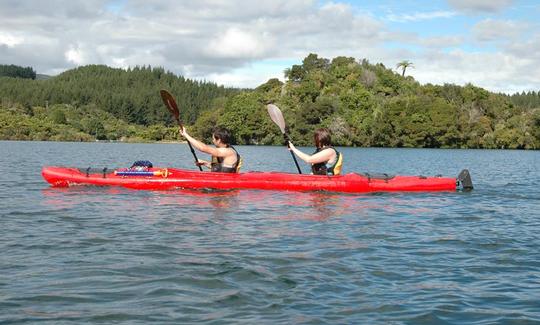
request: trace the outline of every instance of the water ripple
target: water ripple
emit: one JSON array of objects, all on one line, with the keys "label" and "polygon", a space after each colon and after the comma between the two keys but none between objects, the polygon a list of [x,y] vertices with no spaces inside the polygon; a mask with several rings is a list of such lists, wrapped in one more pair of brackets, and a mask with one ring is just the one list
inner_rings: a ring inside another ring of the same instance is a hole
[{"label": "water ripple", "polygon": [[[352,171],[373,166],[402,173],[451,174],[468,162],[477,188],[471,192],[441,193],[382,193],[361,195],[259,191],[206,192],[181,190],[152,192],[93,187],[50,189],[39,176],[40,164],[58,164],[58,156],[70,159],[66,164],[85,166],[119,157],[145,156],[162,158],[154,162],[163,165],[178,158],[164,154],[171,148],[158,145],[39,143],[4,143],[15,155],[3,155],[0,160],[4,167],[18,163],[21,167],[15,173],[0,173],[0,251],[0,323],[13,324],[32,323],[69,324],[92,323],[146,323],[219,324],[223,323],[344,324],[449,324],[540,323],[540,222],[538,211],[540,195],[537,185],[539,156],[538,152],[499,151],[344,149]],[[288,152],[272,147],[242,147],[246,161],[258,158],[262,150],[289,159]],[[404,166],[391,159],[397,155],[420,165]],[[269,161],[269,169],[284,168],[280,160]],[[82,144],[89,155],[76,155]]]}]

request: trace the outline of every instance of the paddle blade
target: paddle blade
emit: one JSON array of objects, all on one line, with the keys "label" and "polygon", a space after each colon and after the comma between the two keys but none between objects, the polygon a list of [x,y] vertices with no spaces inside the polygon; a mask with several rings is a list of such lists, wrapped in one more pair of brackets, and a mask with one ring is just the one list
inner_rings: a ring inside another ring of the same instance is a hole
[{"label": "paddle blade", "polygon": [[285,134],[285,122],[282,113],[278,107],[276,105],[272,104],[268,104],[267,107],[268,112],[272,120],[280,129],[283,134]]},{"label": "paddle blade", "polygon": [[167,108],[177,121],[180,125],[179,116],[179,112],[178,107],[174,99],[170,93],[165,90],[160,90],[160,94],[163,101]]}]

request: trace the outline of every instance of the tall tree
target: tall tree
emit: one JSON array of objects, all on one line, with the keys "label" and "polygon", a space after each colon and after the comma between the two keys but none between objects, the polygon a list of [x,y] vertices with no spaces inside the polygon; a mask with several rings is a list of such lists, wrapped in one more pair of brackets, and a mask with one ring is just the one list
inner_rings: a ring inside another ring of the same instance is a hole
[{"label": "tall tree", "polygon": [[405,74],[406,69],[409,67],[413,68],[413,63],[407,60],[406,60],[399,62],[396,67],[399,69],[400,67],[402,70],[402,76],[406,75]]}]

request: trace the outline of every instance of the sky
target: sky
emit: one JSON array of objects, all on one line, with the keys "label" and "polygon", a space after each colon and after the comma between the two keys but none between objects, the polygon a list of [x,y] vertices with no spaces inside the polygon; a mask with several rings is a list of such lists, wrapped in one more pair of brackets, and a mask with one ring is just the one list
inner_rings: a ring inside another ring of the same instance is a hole
[{"label": "sky", "polygon": [[0,63],[32,67],[37,73],[55,75],[78,66],[90,64],[104,64],[112,67],[159,66],[185,77],[234,87],[254,88],[272,78],[284,79],[283,70],[301,62],[310,52],[329,59],[339,56],[353,57],[358,60],[367,59],[371,63],[381,63],[397,72],[397,63],[406,60],[414,64],[406,72],[421,83],[464,85],[468,83],[496,92],[513,93],[540,89],[540,0],[428,0],[422,1],[400,0],[363,1],[343,0],[328,1],[320,0],[141,0],[0,0]]}]

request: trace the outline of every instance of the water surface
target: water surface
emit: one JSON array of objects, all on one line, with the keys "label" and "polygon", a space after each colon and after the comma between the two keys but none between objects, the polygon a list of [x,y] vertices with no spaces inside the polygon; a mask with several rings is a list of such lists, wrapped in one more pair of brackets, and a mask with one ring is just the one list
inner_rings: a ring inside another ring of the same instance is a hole
[{"label": "water surface", "polygon": [[[40,178],[41,165],[61,165],[81,167],[124,167],[136,160],[151,160],[155,165],[194,168],[188,146],[175,144],[66,143],[39,142],[0,142],[0,323],[11,324],[35,323],[66,324],[97,323],[213,323],[362,324],[382,323],[405,324],[448,324],[540,323],[540,189],[540,152],[522,151],[341,148],[345,158],[345,171],[456,176],[463,167],[470,170],[476,190],[469,192],[433,193],[380,193],[359,195],[268,191],[243,191],[210,192],[185,190],[147,191],[95,187],[51,188]],[[243,170],[278,170],[296,172],[289,152],[283,147],[239,147],[245,161]]]}]

